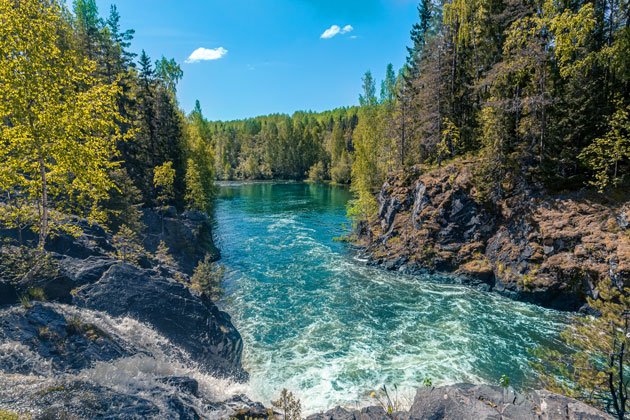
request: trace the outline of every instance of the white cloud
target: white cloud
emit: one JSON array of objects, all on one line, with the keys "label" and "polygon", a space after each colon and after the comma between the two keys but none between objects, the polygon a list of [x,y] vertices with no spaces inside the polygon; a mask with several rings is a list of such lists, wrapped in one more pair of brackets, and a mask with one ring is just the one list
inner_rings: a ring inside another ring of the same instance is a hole
[{"label": "white cloud", "polygon": [[332,25],[331,27],[327,29],[321,34],[320,38],[323,39],[329,39],[335,36],[340,33],[341,29],[338,25]]},{"label": "white cloud", "polygon": [[322,39],[329,39],[334,37],[337,35],[342,34],[346,34],[354,30],[354,28],[350,25],[345,25],[343,28],[338,25],[335,24],[330,27],[323,32],[320,37]]},{"label": "white cloud", "polygon": [[227,54],[228,50],[222,47],[220,47],[213,49],[202,48],[195,49],[191,54],[186,61],[186,63],[195,63],[200,61],[204,61],[217,60],[221,58]]}]

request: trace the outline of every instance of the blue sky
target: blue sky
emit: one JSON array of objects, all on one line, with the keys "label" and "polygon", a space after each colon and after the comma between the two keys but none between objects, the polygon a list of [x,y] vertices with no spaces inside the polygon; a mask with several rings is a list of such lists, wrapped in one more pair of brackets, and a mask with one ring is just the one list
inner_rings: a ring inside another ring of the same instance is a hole
[{"label": "blue sky", "polygon": [[[291,113],[297,110],[321,111],[337,107],[357,104],[361,86],[361,76],[369,68],[380,81],[389,62],[398,68],[403,64],[409,39],[409,31],[417,16],[417,0],[97,0],[102,15],[107,15],[111,3],[117,4],[123,29],[134,28],[136,33],[132,48],[135,52],[144,49],[155,60],[162,55],[176,59],[182,66],[184,77],[178,88],[178,99],[186,112],[192,109],[196,99],[200,100],[206,117],[213,120],[228,120],[278,112]],[[196,57],[209,59],[193,62],[186,62],[197,49]]]}]

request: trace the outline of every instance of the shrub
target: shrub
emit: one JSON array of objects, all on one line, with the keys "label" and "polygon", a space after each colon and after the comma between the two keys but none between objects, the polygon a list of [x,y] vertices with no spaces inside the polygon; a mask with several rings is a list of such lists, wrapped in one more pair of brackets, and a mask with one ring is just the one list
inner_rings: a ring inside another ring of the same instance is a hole
[{"label": "shrub", "polygon": [[141,257],[146,253],[140,242],[136,233],[131,228],[124,224],[113,237],[113,245],[116,250],[115,256],[121,260],[138,266]]},{"label": "shrub", "polygon": [[294,396],[291,392],[286,389],[283,389],[280,396],[278,400],[271,402],[273,407],[278,408],[282,412],[284,420],[301,420],[301,411],[302,409],[300,400]]},{"label": "shrub", "polygon": [[50,255],[44,251],[26,247],[14,247],[10,246],[0,248],[0,277],[7,279],[15,284],[28,285],[33,279],[52,278],[56,278],[59,274],[59,269],[58,262],[50,257]]},{"label": "shrub", "polygon": [[178,265],[174,258],[171,256],[170,250],[167,246],[164,241],[160,241],[160,242],[156,251],[154,258],[159,264],[176,270]]},{"label": "shrub", "polygon": [[312,166],[309,170],[308,175],[309,180],[313,182],[321,182],[325,180],[326,178],[326,172],[325,168],[324,163],[320,161]]},{"label": "shrub", "polygon": [[221,282],[225,271],[223,267],[213,262],[212,261],[210,255],[206,255],[203,261],[201,261],[195,269],[191,279],[191,285],[192,289],[207,296],[213,300],[217,300],[220,298],[223,291],[221,287]]}]

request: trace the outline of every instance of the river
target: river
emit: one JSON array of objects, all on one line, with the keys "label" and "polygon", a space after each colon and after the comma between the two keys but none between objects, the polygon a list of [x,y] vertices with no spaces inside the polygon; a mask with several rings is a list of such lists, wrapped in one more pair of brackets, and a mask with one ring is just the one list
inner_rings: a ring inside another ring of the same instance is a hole
[{"label": "river", "polygon": [[567,321],[564,314],[453,284],[443,275],[408,276],[368,266],[357,258],[351,247],[334,239],[347,233],[346,205],[351,193],[341,187],[295,183],[223,183],[216,207],[216,237],[226,271],[224,305],[243,337],[245,345],[243,365],[250,373],[250,397],[267,404],[285,387],[300,397],[306,414],[340,405],[360,406],[370,403],[369,392],[384,384],[391,388],[397,385],[400,400],[410,402],[413,389],[429,378],[438,385],[464,381],[497,384],[501,375],[508,375],[516,389],[532,385],[536,377],[529,364],[533,357],[529,351],[536,346],[557,346],[559,333]]}]

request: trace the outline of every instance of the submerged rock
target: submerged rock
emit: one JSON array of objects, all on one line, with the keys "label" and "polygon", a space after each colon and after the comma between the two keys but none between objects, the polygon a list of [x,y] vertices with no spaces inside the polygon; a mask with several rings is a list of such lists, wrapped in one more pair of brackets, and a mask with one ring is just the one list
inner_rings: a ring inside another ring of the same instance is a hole
[{"label": "submerged rock", "polygon": [[605,420],[611,418],[607,414],[576,400],[545,391],[535,391],[523,394],[495,386],[462,384],[433,388],[424,388],[418,390],[411,408],[407,411],[398,412],[387,415],[382,407],[372,407],[351,411],[338,407],[325,413],[309,416],[308,420],[351,420],[386,419],[415,420],[484,420],[507,419],[532,420],[552,419],[575,420]]},{"label": "submerged rock", "polygon": [[584,193],[553,197],[538,195],[528,190],[493,206],[482,204],[476,198],[471,161],[453,164],[422,175],[419,170],[399,174],[389,179],[378,196],[380,206],[377,220],[361,228],[359,241],[371,263],[390,269],[413,273],[425,269],[459,274],[469,283],[485,290],[494,290],[510,297],[562,310],[578,310],[586,301],[586,297],[597,295],[597,284],[607,276],[620,286],[630,284],[630,238],[629,234],[630,203],[606,201],[600,196],[588,196]]}]

